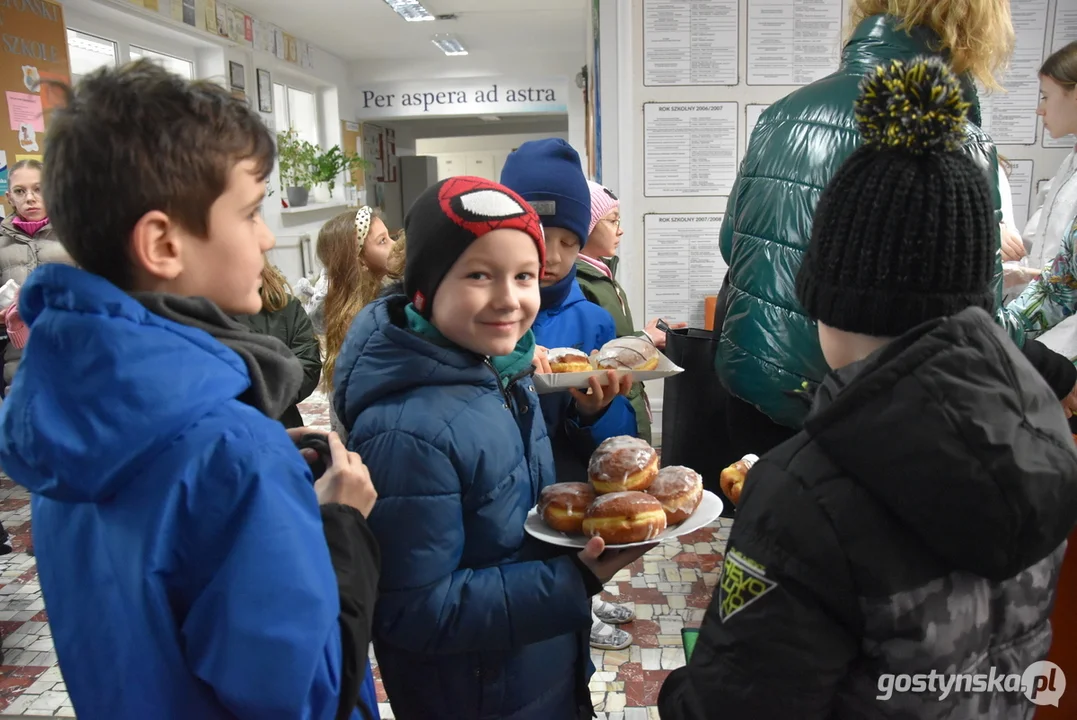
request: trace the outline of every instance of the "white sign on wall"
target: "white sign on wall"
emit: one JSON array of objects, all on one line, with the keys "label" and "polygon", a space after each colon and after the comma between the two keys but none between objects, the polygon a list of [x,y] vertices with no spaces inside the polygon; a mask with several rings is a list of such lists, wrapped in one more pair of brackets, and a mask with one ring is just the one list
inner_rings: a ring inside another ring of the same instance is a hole
[{"label": "white sign on wall", "polygon": [[358,103],[357,117],[363,120],[444,116],[499,115],[522,113],[567,113],[568,83],[565,78],[535,78],[491,77],[487,78],[468,78],[361,85],[357,88]]},{"label": "white sign on wall", "polygon": [[720,254],[719,239],[724,214],[647,214],[644,219],[646,276],[645,317],[660,317],[669,322],[687,322],[690,327],[702,328],[705,324],[705,298],[709,295],[716,295],[721,287],[727,268]]},{"label": "white sign on wall", "polygon": [[729,195],[737,170],[738,104],[734,102],[704,102],[700,103],[644,103],[645,134],[644,155],[645,166],[644,195],[649,197],[708,196]]}]

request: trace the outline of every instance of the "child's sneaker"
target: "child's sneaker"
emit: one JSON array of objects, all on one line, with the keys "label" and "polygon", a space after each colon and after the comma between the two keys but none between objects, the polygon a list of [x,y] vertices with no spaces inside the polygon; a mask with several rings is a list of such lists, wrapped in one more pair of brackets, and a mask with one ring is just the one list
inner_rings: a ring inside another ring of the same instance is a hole
[{"label": "child's sneaker", "polygon": [[633,642],[633,636],[625,631],[599,621],[593,624],[590,634],[590,644],[592,648],[600,650],[618,651],[628,648]]},{"label": "child's sneaker", "polygon": [[592,612],[601,622],[611,625],[619,625],[631,622],[635,619],[634,611],[628,607],[607,602],[595,597],[592,604]]}]

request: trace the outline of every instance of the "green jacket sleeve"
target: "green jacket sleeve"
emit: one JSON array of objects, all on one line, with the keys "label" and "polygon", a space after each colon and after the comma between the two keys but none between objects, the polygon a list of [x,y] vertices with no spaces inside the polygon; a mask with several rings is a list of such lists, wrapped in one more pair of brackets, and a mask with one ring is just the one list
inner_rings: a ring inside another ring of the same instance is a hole
[{"label": "green jacket sleeve", "polygon": [[290,348],[300,361],[304,371],[304,378],[296,402],[302,402],[315,390],[320,380],[322,364],[319,344],[310,319],[299,300],[294,297],[290,299],[287,309],[289,330],[287,342]]}]

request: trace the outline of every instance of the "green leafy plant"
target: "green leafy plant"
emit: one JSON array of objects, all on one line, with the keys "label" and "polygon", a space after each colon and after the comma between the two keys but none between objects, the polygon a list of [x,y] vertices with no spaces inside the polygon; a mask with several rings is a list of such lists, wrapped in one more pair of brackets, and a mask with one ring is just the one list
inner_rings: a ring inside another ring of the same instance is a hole
[{"label": "green leafy plant", "polygon": [[279,170],[282,188],[295,187],[302,187],[309,190],[315,182],[314,174],[318,153],[316,146],[300,138],[294,128],[287,131],[277,133],[277,143]]},{"label": "green leafy plant", "polygon": [[[346,170],[352,171],[353,177],[371,166],[369,162],[363,159],[356,154],[343,152],[337,144],[324,152],[317,155],[313,163],[313,182],[318,183],[326,183],[331,197],[338,177],[338,176]],[[348,185],[355,184],[349,181]]]}]

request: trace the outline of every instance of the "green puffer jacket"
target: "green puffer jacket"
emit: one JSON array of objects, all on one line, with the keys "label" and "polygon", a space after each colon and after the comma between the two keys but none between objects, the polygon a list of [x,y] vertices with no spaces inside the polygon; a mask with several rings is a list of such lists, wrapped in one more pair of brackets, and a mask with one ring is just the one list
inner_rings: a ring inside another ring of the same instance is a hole
[{"label": "green puffer jacket", "polygon": [[[576,262],[578,284],[587,300],[598,305],[610,313],[615,323],[615,333],[619,337],[644,334],[635,329],[627,299],[623,289],[615,279],[619,257],[603,259],[614,278],[609,277],[599,269],[581,259]],[[638,437],[649,443],[653,441],[648,399],[642,382],[636,382],[627,397],[634,410],[637,421]]]},{"label": "green puffer jacket", "polygon": [[[843,162],[861,142],[853,111],[861,77],[894,59],[909,61],[919,56],[939,56],[936,33],[924,28],[900,31],[893,16],[872,16],[861,22],[845,47],[839,71],[783,98],[764,111],[752,134],[729,200],[721,232],[720,250],[729,268],[726,307],[715,365],[723,384],[734,395],[760,409],[776,423],[799,429],[811,405],[798,390],[819,383],[829,370],[820,349],[815,323],[805,315],[795,296],[795,279],[811,234],[813,213],[821,192]],[[997,188],[997,153],[989,137],[980,128],[979,100],[970,78],[961,78],[971,105],[965,150],[986,170],[995,193],[996,214],[1001,221],[1001,203]],[[1002,268],[999,254],[996,269],[997,304],[1002,300]]]}]

